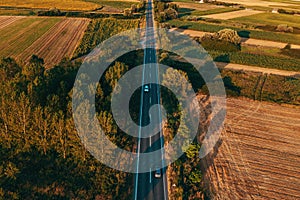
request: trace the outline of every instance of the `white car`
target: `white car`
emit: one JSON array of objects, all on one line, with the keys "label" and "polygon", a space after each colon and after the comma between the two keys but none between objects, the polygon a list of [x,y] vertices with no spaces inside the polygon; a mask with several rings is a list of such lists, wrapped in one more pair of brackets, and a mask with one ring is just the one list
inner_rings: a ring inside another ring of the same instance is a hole
[{"label": "white car", "polygon": [[149,86],[150,85],[145,85],[144,88],[144,92],[148,93],[150,91]]},{"label": "white car", "polygon": [[161,169],[160,168],[156,168],[154,176],[156,178],[161,178]]}]

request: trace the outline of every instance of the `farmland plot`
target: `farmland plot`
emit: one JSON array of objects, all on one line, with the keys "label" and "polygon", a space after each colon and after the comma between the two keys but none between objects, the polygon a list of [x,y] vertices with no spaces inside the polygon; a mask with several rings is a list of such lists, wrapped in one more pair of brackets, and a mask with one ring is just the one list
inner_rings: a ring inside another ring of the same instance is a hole
[{"label": "farmland plot", "polygon": [[10,17],[6,16],[0,16],[0,29],[1,29],[11,24],[20,19],[24,18],[25,17],[19,16],[8,16]]},{"label": "farmland plot", "polygon": [[34,42],[44,34],[52,27],[57,23],[63,19],[59,18],[44,18],[28,17],[24,18],[16,21],[1,29],[0,30],[0,47],[1,45],[0,53],[0,57],[7,57],[9,56],[14,57],[20,54]]},{"label": "farmland plot", "polygon": [[89,19],[78,19],[66,18],[58,23],[54,26],[46,33],[33,43],[33,44],[20,54],[17,57],[19,60],[28,61],[33,54],[34,54],[44,59],[46,68],[59,63],[64,57],[70,58],[79,42],[83,36],[85,30],[89,22]]},{"label": "farmland plot", "polygon": [[300,151],[299,147],[300,143],[300,107],[289,107],[263,102],[252,101],[243,99],[227,99],[227,114],[225,130],[222,135],[219,145],[212,153],[203,160],[204,170],[204,179],[209,189],[213,199],[292,199],[300,199]]},{"label": "farmland plot", "polygon": [[57,8],[63,10],[86,10],[84,11],[93,10],[99,8],[99,5],[95,4],[96,3],[87,2],[80,0],[30,0],[24,0],[20,1],[12,0],[1,0],[1,6],[9,7],[26,8],[31,8],[48,9],[56,7]]},{"label": "farmland plot", "polygon": [[251,10],[241,10],[237,11],[229,12],[215,14],[207,15],[202,16],[206,18],[219,19],[225,20],[241,17],[248,16],[256,14],[263,13],[263,11]]}]

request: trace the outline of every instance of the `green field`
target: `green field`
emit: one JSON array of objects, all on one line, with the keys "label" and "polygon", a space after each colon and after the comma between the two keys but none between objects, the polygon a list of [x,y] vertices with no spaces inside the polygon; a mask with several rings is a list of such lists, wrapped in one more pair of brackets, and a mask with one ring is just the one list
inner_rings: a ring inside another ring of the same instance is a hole
[{"label": "green field", "polygon": [[62,10],[94,10],[100,7],[99,6],[99,5],[89,2],[85,2],[81,0],[24,0],[20,1],[12,0],[1,0],[0,6],[10,7],[23,8],[40,8],[47,9],[55,7]]},{"label": "green field", "polygon": [[43,18],[31,17],[27,18],[21,19],[0,30],[0,46],[2,47],[0,50],[0,57],[5,57],[15,55],[17,55],[26,49],[45,33],[53,26],[57,23],[63,19],[61,18]]},{"label": "green field", "polygon": [[290,58],[286,58],[275,56],[259,54],[248,53],[242,52],[227,52],[213,51],[209,51],[209,54],[213,57],[214,61],[220,62],[231,63],[246,65],[263,67],[267,68],[283,70],[292,71],[296,71],[300,72],[300,59]]},{"label": "green field", "polygon": [[193,10],[185,8],[179,8],[179,13],[181,16],[186,15],[197,16],[206,15],[222,13],[235,11],[240,10],[239,8],[225,7],[220,7],[222,8],[217,8],[206,10]]},{"label": "green field", "polygon": [[115,0],[84,0],[84,1],[93,3],[103,6],[108,6],[120,9],[130,8],[132,4],[138,4],[138,2],[121,1]]},{"label": "green field", "polygon": [[27,16],[35,14],[32,12],[34,11],[29,10],[13,9],[0,9],[0,15],[7,16]]},{"label": "green field", "polygon": [[300,34],[295,34],[283,33],[264,31],[245,29],[238,28],[230,26],[212,24],[208,23],[196,22],[188,21],[184,21],[176,19],[177,20],[172,20],[168,21],[169,24],[173,26],[185,29],[198,30],[198,31],[211,32],[216,32],[223,29],[228,28],[230,28],[236,30],[241,37],[260,39],[267,40],[275,41],[294,44],[300,44]]},{"label": "green field", "polygon": [[231,20],[243,23],[250,23],[256,25],[261,24],[265,25],[269,25],[276,26],[280,24],[286,24],[289,26],[300,28],[300,17],[298,16],[284,14],[264,13],[259,13],[261,14],[250,15],[252,16],[241,17],[233,19]]}]

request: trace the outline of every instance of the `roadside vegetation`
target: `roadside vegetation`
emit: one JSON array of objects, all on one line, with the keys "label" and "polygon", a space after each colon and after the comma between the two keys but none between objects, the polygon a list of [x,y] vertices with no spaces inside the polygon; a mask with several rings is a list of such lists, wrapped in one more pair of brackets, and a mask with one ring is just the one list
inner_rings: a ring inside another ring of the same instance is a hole
[{"label": "roadside vegetation", "polygon": [[[75,129],[72,114],[71,98],[72,90],[77,71],[81,63],[72,63],[66,60],[49,70],[44,70],[43,59],[33,56],[27,65],[19,65],[12,59],[8,58],[0,60],[0,84],[1,88],[0,103],[0,141],[1,151],[0,156],[1,160],[0,167],[1,176],[0,185],[0,199],[107,199],[130,199],[132,195],[132,175],[111,169],[103,165],[87,152],[80,140]],[[106,104],[101,92],[107,90],[99,90],[97,96],[103,110],[98,112],[101,126],[110,131],[108,136],[119,146],[128,148],[131,140],[122,135],[113,123],[111,115],[106,109],[110,109]],[[113,71],[106,73],[122,73],[121,63],[112,64]],[[104,82],[111,83],[111,79],[105,80],[108,75],[104,77]]]},{"label": "roadside vegetation", "polygon": [[87,54],[94,48],[103,41],[114,35],[123,31],[131,29],[138,28],[140,20],[126,20],[110,18],[105,18],[103,19],[98,19],[92,20],[88,26],[82,39],[73,56],[73,58],[77,58]]}]

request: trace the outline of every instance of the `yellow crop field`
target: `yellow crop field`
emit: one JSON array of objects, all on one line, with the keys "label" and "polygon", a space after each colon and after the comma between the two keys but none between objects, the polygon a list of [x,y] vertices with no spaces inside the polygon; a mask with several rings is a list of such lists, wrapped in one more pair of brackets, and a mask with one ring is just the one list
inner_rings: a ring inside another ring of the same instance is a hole
[{"label": "yellow crop field", "polygon": [[94,3],[81,1],[82,0],[24,0],[20,1],[10,0],[1,0],[0,6],[18,7],[35,8],[40,8],[47,9],[55,7],[62,10],[93,10],[99,8],[100,6]]}]

